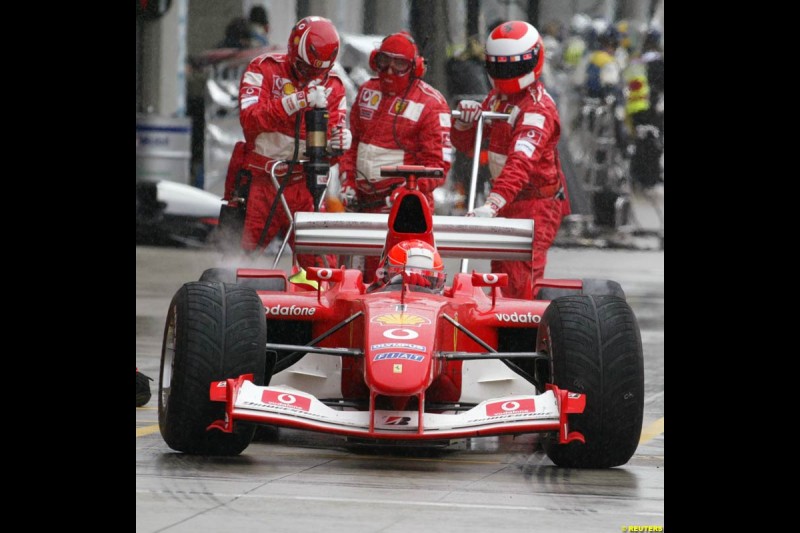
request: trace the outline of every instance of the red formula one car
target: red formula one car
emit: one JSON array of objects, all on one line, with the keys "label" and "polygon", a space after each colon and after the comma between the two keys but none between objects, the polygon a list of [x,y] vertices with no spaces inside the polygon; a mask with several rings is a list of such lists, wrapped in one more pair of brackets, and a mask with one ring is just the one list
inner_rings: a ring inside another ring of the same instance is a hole
[{"label": "red formula one car", "polygon": [[[163,346],[159,394],[159,424],[164,439],[172,449],[192,454],[237,455],[251,443],[256,423],[337,434],[362,442],[431,441],[507,434],[542,433],[544,449],[557,466],[603,468],[625,464],[636,450],[641,432],[644,394],[642,346],[637,321],[618,284],[601,280],[541,280],[534,289],[534,300],[505,298],[498,289],[507,283],[506,274],[457,272],[444,287],[416,285],[405,268],[384,284],[364,285],[361,270],[344,268],[308,268],[303,282],[291,282],[299,268],[290,273],[268,269],[207,270],[200,281],[187,283],[174,296],[168,314]],[[412,239],[433,245],[442,257],[531,260],[533,221],[432,215],[426,199],[417,189],[416,180],[443,174],[440,168],[384,167],[384,175],[405,176],[407,180],[389,214],[297,213],[294,218],[295,254],[386,255],[396,244]]]}]

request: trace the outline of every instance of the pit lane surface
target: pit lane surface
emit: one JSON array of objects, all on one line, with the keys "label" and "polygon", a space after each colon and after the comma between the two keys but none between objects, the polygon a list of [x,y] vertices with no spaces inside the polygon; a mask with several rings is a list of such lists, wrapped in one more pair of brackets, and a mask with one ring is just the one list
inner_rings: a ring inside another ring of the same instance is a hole
[{"label": "pit lane surface", "polygon": [[[190,456],[171,451],[161,438],[157,424],[157,396],[161,341],[166,313],[173,294],[185,282],[198,279],[204,269],[224,265],[218,252],[136,246],[136,364],[141,371],[154,378],[151,402],[136,411],[136,532],[184,533],[245,531],[318,532],[438,532],[496,531],[579,532],[625,531],[630,526],[664,526],[664,252],[552,248],[549,254],[547,277],[614,279],[620,282],[637,317],[642,335],[645,363],[645,402],[643,433],[636,454],[625,466],[606,470],[559,469],[537,448],[537,435],[489,437],[456,441],[454,445],[441,450],[395,449],[350,446],[340,437],[286,429],[263,435],[236,458],[214,458]],[[470,261],[470,268],[488,271],[487,261]],[[458,262],[445,261],[448,272],[458,271]],[[256,265],[271,268],[272,259]]]}]

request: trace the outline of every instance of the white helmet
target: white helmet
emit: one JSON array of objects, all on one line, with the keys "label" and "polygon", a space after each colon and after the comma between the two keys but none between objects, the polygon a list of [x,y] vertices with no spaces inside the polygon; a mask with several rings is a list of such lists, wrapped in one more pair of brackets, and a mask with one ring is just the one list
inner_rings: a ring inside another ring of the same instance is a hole
[{"label": "white helmet", "polygon": [[493,86],[501,93],[510,94],[520,92],[540,78],[545,58],[545,50],[541,35],[535,27],[525,21],[509,21],[499,25],[489,34],[486,44],[486,69]]}]

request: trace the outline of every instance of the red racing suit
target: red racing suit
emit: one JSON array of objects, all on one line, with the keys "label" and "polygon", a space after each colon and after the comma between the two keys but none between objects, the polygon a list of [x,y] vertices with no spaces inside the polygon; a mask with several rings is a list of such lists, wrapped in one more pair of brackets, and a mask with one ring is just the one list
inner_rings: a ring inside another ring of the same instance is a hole
[{"label": "red racing suit", "polygon": [[[429,84],[419,79],[412,79],[409,88],[401,94],[386,94],[381,91],[379,78],[373,78],[361,85],[350,115],[350,127],[353,138],[352,146],[341,158],[339,171],[343,188],[348,186],[354,188],[357,194],[356,211],[370,213],[388,213],[390,208],[385,200],[396,187],[404,183],[405,178],[381,178],[380,167],[404,164],[443,168],[445,177],[449,171],[452,159],[452,146],[450,138],[451,122],[451,111],[444,96]],[[426,179],[417,181],[419,190],[425,194],[433,209],[433,190],[445,182],[445,178]],[[371,282],[378,265],[378,258],[371,255],[365,259],[364,282]]]},{"label": "red racing suit", "polygon": [[[500,197],[498,216],[509,218],[534,219],[533,261],[491,261],[492,272],[508,273],[509,284],[503,291],[504,296],[531,299],[533,282],[543,277],[548,250],[554,240],[563,216],[569,213],[569,204],[565,197],[566,186],[557,151],[561,128],[557,106],[540,81],[520,92],[508,95],[491,90],[482,104],[482,110],[511,114],[507,122],[497,120],[486,123],[484,133],[489,139],[489,168],[492,179],[491,193]],[[473,152],[475,133],[475,122],[467,129],[453,128],[452,139],[456,148],[469,154]]]},{"label": "red racing suit", "polygon": [[[253,177],[247,202],[247,210],[241,244],[242,249],[249,251],[256,248],[277,193],[268,173],[277,160],[290,160],[294,152],[296,120],[300,119],[298,159],[304,159],[306,134],[303,108],[289,116],[283,105],[282,98],[304,88],[298,86],[286,54],[278,53],[266,53],[253,59],[243,74],[240,85],[240,118],[245,140],[234,149],[226,178],[225,199],[231,199],[236,172],[241,168],[249,170]],[[283,194],[292,213],[314,210],[312,193],[307,188],[302,165],[296,165]],[[331,90],[328,99],[328,138],[333,127],[346,125],[346,104],[344,84],[334,73],[329,73],[323,85]],[[289,220],[279,200],[262,246],[266,247],[280,231],[283,236],[289,227]],[[323,266],[321,259],[311,255],[297,255],[300,267]],[[287,169],[277,176],[279,183],[286,178]],[[330,266],[335,266],[335,256],[329,256]],[[293,246],[293,238],[288,243]]]}]

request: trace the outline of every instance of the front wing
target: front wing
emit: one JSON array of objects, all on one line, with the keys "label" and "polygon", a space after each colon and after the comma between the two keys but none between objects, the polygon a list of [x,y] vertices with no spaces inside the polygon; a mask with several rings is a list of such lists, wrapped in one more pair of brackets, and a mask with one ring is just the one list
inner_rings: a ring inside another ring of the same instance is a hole
[{"label": "front wing", "polygon": [[451,414],[410,411],[376,410],[362,411],[333,409],[309,394],[287,386],[257,386],[252,381],[253,375],[243,375],[236,379],[213,382],[210,388],[210,400],[226,403],[226,417],[211,424],[208,428],[232,433],[235,421],[247,421],[356,437],[395,440],[428,440],[553,431],[559,431],[559,440],[562,444],[576,440],[585,443],[583,435],[578,432],[569,432],[567,415],[582,413],[585,407],[585,395],[574,393],[549,385],[544,393],[537,395],[518,395],[486,400],[469,410],[461,413]]}]

